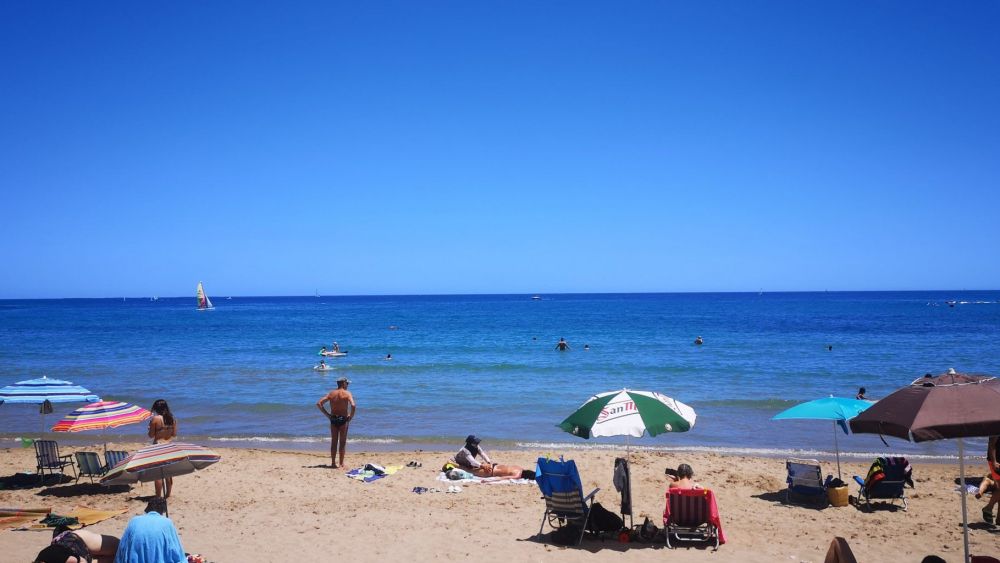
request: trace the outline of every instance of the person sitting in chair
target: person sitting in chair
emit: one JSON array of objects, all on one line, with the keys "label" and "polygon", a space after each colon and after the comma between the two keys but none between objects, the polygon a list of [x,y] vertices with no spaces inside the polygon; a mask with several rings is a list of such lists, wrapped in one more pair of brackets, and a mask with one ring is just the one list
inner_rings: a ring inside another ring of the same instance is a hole
[{"label": "person sitting in chair", "polygon": [[[456,463],[462,468],[479,477],[494,477],[510,479],[517,479],[522,477],[523,470],[520,466],[494,464],[486,452],[478,446],[482,441],[474,435],[469,435],[463,448],[457,452],[454,458]],[[483,459],[481,463],[476,457]]]},{"label": "person sitting in chair", "polygon": [[681,463],[676,470],[667,469],[666,473],[671,482],[668,488],[673,489],[702,489],[701,485],[693,481],[694,472],[691,466],[685,463]]}]

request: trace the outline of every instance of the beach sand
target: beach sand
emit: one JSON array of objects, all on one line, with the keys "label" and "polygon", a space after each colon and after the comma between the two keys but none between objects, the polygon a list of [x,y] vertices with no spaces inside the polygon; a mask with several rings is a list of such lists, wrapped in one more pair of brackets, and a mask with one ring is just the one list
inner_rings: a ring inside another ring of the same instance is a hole
[{"label": "beach sand", "polygon": [[[372,483],[360,483],[329,467],[327,453],[215,448],[223,457],[221,462],[200,472],[176,478],[169,509],[187,552],[205,554],[212,561],[454,560],[501,561],[822,561],[833,536],[846,537],[859,561],[920,561],[925,555],[936,554],[951,562],[961,561],[962,541],[960,498],[954,491],[958,466],[914,463],[915,490],[907,489],[910,510],[880,508],[868,513],[853,507],[816,509],[782,505],[785,469],[783,460],[697,453],[632,452],[634,514],[637,525],[647,517],[661,527],[666,483],[664,468],[686,461],[694,467],[698,481],[716,492],[727,542],[716,552],[698,548],[666,549],[664,545],[585,539],[579,549],[544,544],[537,536],[544,508],[537,485],[471,484],[458,493],[412,493],[417,486],[446,490],[449,484],[435,481],[441,466],[450,457],[444,452],[348,452],[347,467],[373,463],[403,466],[412,459],[423,464],[418,468],[403,467],[397,473]],[[120,536],[130,516],[140,514],[146,503],[137,498],[153,494],[152,484],[135,485],[129,492],[106,493],[83,477],[78,485],[0,491],[0,506],[51,506],[54,512],[64,514],[79,503],[97,509],[128,508],[128,513],[89,527],[92,531]],[[623,453],[611,450],[565,451],[566,457],[577,461],[586,491],[600,486],[597,501],[617,512],[619,497],[612,484],[613,459]],[[50,533],[0,530],[0,560],[28,562],[50,540]],[[972,554],[1000,555],[1000,533],[981,524],[982,501],[969,497]],[[6,476],[35,467],[32,449],[5,449],[0,457],[0,475]],[[536,457],[561,453],[520,450],[490,453],[502,463],[533,467]],[[844,476],[867,472],[868,462],[843,462]],[[135,449],[139,444],[112,444],[113,449]],[[836,472],[833,462],[824,462],[824,472]],[[978,476],[982,466],[973,462],[970,473]]]}]

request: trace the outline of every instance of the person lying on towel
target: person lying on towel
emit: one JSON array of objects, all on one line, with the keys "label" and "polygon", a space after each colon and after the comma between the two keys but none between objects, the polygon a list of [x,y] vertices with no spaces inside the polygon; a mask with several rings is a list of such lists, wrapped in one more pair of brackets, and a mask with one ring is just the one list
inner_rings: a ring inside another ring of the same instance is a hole
[{"label": "person lying on towel", "polygon": [[[480,446],[481,440],[474,435],[469,435],[463,448],[457,452],[454,458],[457,465],[479,477],[495,477],[513,479],[522,478],[523,468],[515,465],[504,465],[494,464],[486,452]],[[476,458],[482,458],[481,462]]]}]

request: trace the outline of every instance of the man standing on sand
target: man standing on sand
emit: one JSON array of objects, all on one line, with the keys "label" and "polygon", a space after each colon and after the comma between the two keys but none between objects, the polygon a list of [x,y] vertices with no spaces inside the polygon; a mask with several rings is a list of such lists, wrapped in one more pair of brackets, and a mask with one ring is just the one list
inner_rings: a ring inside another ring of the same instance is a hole
[{"label": "man standing on sand", "polygon": [[[331,441],[331,468],[338,468],[337,460],[338,444],[339,446],[339,466],[343,467],[349,423],[356,413],[356,405],[352,395],[347,389],[350,382],[346,377],[341,377],[337,382],[338,387],[319,400],[316,405],[330,421]],[[330,413],[323,407],[326,402],[330,402]]]}]

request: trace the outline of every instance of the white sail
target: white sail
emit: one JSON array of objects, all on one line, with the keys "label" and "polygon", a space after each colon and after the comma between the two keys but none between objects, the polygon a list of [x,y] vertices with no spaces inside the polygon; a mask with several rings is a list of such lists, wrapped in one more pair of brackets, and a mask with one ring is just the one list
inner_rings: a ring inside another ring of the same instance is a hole
[{"label": "white sail", "polygon": [[198,282],[196,294],[197,297],[198,307],[199,310],[203,310],[214,309],[214,307],[204,290],[202,282]]}]

